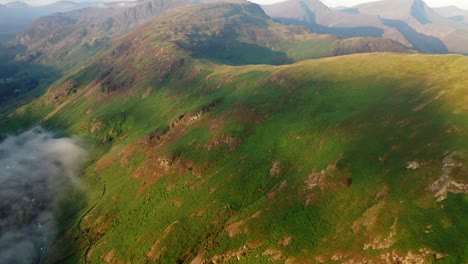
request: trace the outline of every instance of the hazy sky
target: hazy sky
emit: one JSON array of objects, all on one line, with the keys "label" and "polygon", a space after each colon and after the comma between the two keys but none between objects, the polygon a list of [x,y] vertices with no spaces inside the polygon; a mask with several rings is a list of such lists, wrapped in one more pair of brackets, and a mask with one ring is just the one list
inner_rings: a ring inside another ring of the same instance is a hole
[{"label": "hazy sky", "polygon": [[[468,0],[424,0],[428,5],[433,7],[454,5],[464,9],[468,10]],[[377,0],[322,0],[325,4],[331,7],[338,6],[351,6],[362,3],[375,1]],[[0,3],[3,3],[15,1],[23,1],[33,5],[37,5],[51,3],[59,0],[0,0]],[[285,0],[250,0],[250,1],[262,4],[266,4],[270,3],[281,2]],[[95,1],[96,0],[71,0],[77,2]],[[108,2],[113,0],[103,0]]]},{"label": "hazy sky", "polygon": [[[467,9],[468,11],[468,0],[425,0],[426,3],[430,6],[434,7],[447,6],[454,5],[459,7],[460,8]],[[322,0],[322,2],[331,7],[338,6],[351,6],[356,5],[361,3],[372,2],[377,1],[375,0]],[[260,3],[262,4],[278,2],[282,2],[284,0],[252,0],[252,2]]]}]

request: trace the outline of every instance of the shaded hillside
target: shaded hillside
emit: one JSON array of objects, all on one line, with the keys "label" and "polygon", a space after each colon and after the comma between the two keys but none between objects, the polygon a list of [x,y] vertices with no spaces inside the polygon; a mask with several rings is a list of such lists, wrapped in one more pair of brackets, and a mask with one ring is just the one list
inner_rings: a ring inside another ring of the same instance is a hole
[{"label": "shaded hillside", "polygon": [[[155,34],[159,34],[167,41],[177,41],[178,45],[192,52],[196,56],[207,56],[224,63],[234,64],[257,63],[282,64],[305,58],[312,58],[352,53],[355,51],[343,49],[344,42],[335,37],[314,35],[302,28],[288,27],[283,26],[270,20],[257,5],[251,4],[248,17],[238,14],[239,10],[234,9],[227,13],[212,12],[210,8],[197,10],[196,14],[192,14],[190,9],[166,16],[151,23]],[[156,0],[152,2],[140,2],[134,6],[122,8],[118,6],[102,8],[92,8],[66,13],[62,13],[42,18],[36,21],[17,38],[17,43],[27,47],[27,51],[21,59],[57,66],[62,69],[71,69],[77,65],[81,65],[105,46],[109,41],[118,37],[156,16],[175,8],[191,4],[184,0]],[[370,49],[361,48],[358,52],[375,51],[406,52],[406,48],[389,40],[382,46],[383,41],[373,44]],[[369,43],[373,39],[365,39],[362,43]],[[206,35],[203,31],[207,28],[211,33]],[[310,47],[305,47],[304,42],[310,42]],[[161,27],[165,31],[159,33]],[[299,42],[303,47],[299,50]],[[171,23],[175,26],[167,26]],[[359,42],[356,38],[353,42]],[[216,25],[219,20],[220,24]],[[296,55],[285,54],[291,53]]]},{"label": "shaded hillside", "polygon": [[[149,10],[137,5],[133,8],[103,9],[110,17],[103,22],[105,16],[90,28],[91,22],[97,14],[94,9],[90,9],[54,15],[39,20],[18,39],[29,47],[14,59],[14,55],[10,57],[10,61],[0,61],[0,67],[14,65],[39,65],[54,69],[54,77],[59,72],[64,73],[79,72],[82,66],[94,61],[92,65],[78,74],[68,85],[68,91],[56,97],[55,101],[61,101],[75,92],[77,86],[90,75],[99,74],[101,79],[106,80],[102,89],[110,92],[146,80],[147,72],[142,72],[142,68],[151,69],[152,73],[151,80],[163,81],[169,73],[183,65],[185,60],[191,57],[207,59],[215,62],[233,65],[256,64],[285,64],[300,60],[357,53],[374,52],[411,52],[406,48],[397,42],[386,39],[362,38],[344,39],[329,35],[317,35],[302,27],[284,25],[269,18],[258,5],[249,3],[237,4],[214,3],[210,4],[200,4],[168,11],[122,38],[117,37],[136,25],[137,21],[170,7],[175,3],[168,5],[161,2],[161,9],[155,9],[149,13],[143,12]],[[17,95],[24,95],[41,84],[31,75],[30,68],[17,67],[16,78],[24,83],[32,81],[38,85],[27,85],[28,89],[18,89],[11,86],[3,91],[15,100]],[[25,98],[34,98],[40,91],[32,91],[36,94]],[[114,67],[115,59],[120,61],[119,66]],[[137,50],[141,51],[135,56]]]},{"label": "shaded hillside", "polygon": [[376,15],[380,16],[385,24],[396,29],[403,34],[414,47],[423,52],[430,53],[443,53],[450,52],[468,54],[468,26],[441,16],[434,11],[421,0],[383,0],[385,1],[373,2],[360,5],[355,7],[361,14]]},{"label": "shaded hillside", "polygon": [[153,1],[144,1],[130,4],[130,6],[117,4],[107,5],[104,7],[96,7],[69,12],[56,14],[38,19],[17,37],[16,43],[27,47],[27,52],[23,55],[23,59],[30,61],[39,62],[44,64],[53,65],[65,70],[87,62],[90,57],[101,49],[111,40],[127,33],[132,29],[148,21],[152,18],[168,10],[181,6],[190,4],[191,2],[183,0],[155,0]]},{"label": "shaded hillside", "polygon": [[11,112],[17,107],[23,104],[28,103],[35,97],[42,95],[47,89],[49,85],[56,81],[59,75],[58,71],[52,67],[15,60],[15,55],[24,51],[21,48],[0,43],[0,119],[3,119],[3,114]]},{"label": "shaded hillside", "polygon": [[[246,2],[242,4],[225,3],[199,4],[171,11],[158,17],[151,22],[110,43],[108,48],[104,50],[93,64],[68,79],[75,86],[79,86],[91,76],[99,76],[100,89],[109,93],[151,81],[164,82],[169,75],[186,64],[190,65],[191,58],[204,59],[214,62],[234,65],[257,64],[267,64],[278,65],[306,59],[342,55],[353,53],[376,52],[380,51],[409,52],[406,48],[392,40],[364,38],[342,39],[329,35],[316,35],[304,28],[284,25],[271,20],[258,5]],[[57,98],[59,103],[66,98]]]},{"label": "shaded hillside", "polygon": [[462,23],[441,16],[420,0],[386,0],[367,3],[350,8],[336,10],[332,10],[323,5],[319,0],[292,0],[263,7],[267,14],[285,23],[305,25],[317,32],[324,32],[337,35],[347,35],[348,33],[372,36],[379,36],[392,39],[425,53],[468,53],[468,26]]},{"label": "shaded hillside", "polygon": [[268,5],[262,5],[262,7],[268,15],[280,21],[285,23],[305,26],[311,29],[315,32],[325,34],[332,34],[347,37],[383,37],[395,40],[408,46],[411,44],[397,31],[383,24],[377,16],[373,15],[365,15],[358,12],[344,11],[336,11],[329,8],[318,0],[290,0],[284,2]]}]

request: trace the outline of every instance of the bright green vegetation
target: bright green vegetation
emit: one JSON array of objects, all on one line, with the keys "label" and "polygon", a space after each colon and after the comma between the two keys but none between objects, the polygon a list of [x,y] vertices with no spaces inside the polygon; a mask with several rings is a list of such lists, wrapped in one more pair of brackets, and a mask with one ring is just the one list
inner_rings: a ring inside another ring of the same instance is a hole
[{"label": "bright green vegetation", "polygon": [[[259,262],[276,257],[300,259],[341,254],[344,259],[380,259],[382,254],[398,249],[394,255],[405,256],[408,251],[418,252],[422,249],[448,255],[443,259],[452,264],[466,259],[467,202],[465,194],[448,194],[447,199],[437,202],[433,192],[426,189],[443,175],[443,159],[454,153],[457,166],[449,174],[455,182],[466,182],[467,153],[466,82],[462,77],[468,63],[465,57],[385,54],[366,54],[302,62],[288,66],[221,66],[202,61],[194,61],[184,66],[162,83],[142,83],[134,87],[105,95],[84,85],[45,122],[72,134],[78,134],[94,139],[93,148],[108,152],[100,160],[96,169],[106,183],[106,195],[84,220],[84,227],[94,239],[90,257],[93,262],[108,259],[138,262],[158,259],[163,262],[189,261],[199,255],[207,259],[233,250],[241,252],[244,263]],[[171,122],[183,114],[188,117],[209,105],[213,106],[192,122],[187,117],[171,127]],[[165,131],[169,131],[158,140],[150,140],[146,135]],[[414,170],[405,168],[410,161],[416,161],[422,166]],[[432,253],[417,253],[431,263],[435,259]],[[86,182],[96,176],[85,173]],[[362,247],[373,242],[376,249]],[[269,248],[273,256],[263,254]],[[387,237],[391,244],[381,243]]]},{"label": "bright green vegetation", "polygon": [[[425,262],[461,263],[467,259],[468,203],[466,192],[468,169],[468,81],[464,77],[468,69],[468,59],[462,56],[434,56],[385,53],[356,55],[304,61],[284,66],[260,65],[231,66],[248,63],[275,63],[267,60],[311,56],[316,51],[300,52],[307,49],[298,39],[320,38],[311,34],[297,34],[296,38],[281,38],[283,26],[272,21],[262,25],[261,14],[251,5],[213,4],[203,8],[193,6],[165,16],[112,43],[90,66],[76,71],[54,84],[44,96],[21,108],[1,124],[2,132],[26,126],[40,120],[44,126],[71,135],[80,135],[88,142],[92,160],[82,176],[83,184],[89,187],[88,206],[75,216],[64,220],[64,234],[58,250],[49,256],[49,262],[122,262],[201,263],[205,261],[239,261],[243,263],[264,263],[277,260],[299,263],[317,259],[355,262],[415,259]],[[197,35],[190,39],[183,28],[166,30],[161,21],[179,20],[196,14],[197,9],[210,15],[230,18],[207,22],[205,29],[194,17],[192,26],[198,29]],[[257,57],[244,53],[225,54],[222,49],[207,54],[210,41],[221,41],[225,27],[232,28],[229,45],[248,50],[254,45],[259,48]],[[256,34],[242,33],[228,21],[247,21]],[[443,184],[433,185],[440,179],[449,187],[444,193]],[[69,200],[85,200],[77,194]],[[326,44],[315,42],[317,47],[325,49]],[[265,42],[276,37],[283,41]]]}]

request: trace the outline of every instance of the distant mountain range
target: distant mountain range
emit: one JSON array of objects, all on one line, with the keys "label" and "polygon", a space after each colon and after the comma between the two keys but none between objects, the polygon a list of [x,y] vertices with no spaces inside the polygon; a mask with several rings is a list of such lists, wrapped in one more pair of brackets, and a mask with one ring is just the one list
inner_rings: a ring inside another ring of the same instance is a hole
[{"label": "distant mountain range", "polygon": [[[347,39],[330,35],[317,35],[302,27],[287,26],[279,23],[271,24],[271,20],[257,4],[251,5],[258,8],[258,24],[264,24],[263,29],[255,30],[251,20],[240,20],[233,24],[226,25],[219,21],[222,34],[213,32],[201,39],[198,30],[194,28],[184,28],[183,30],[187,36],[183,45],[195,54],[211,54],[225,63],[232,64],[260,63],[273,64],[282,64],[307,58],[315,58],[347,54],[369,52],[406,52],[410,50],[396,41],[389,39],[367,37]],[[64,13],[55,14],[40,18],[33,23],[16,38],[15,42],[28,48],[22,57],[26,60],[53,65],[63,70],[71,69],[78,64],[83,64],[110,41],[124,35],[134,28],[170,10],[186,6],[199,4],[185,0],[153,0],[152,1],[128,2],[133,5],[122,5],[122,3],[115,3],[101,7],[95,7]],[[263,52],[258,53],[244,54],[245,45],[253,45],[269,50],[267,57]],[[153,23],[168,24],[167,19],[159,19]],[[170,22],[176,25],[190,23],[178,20]],[[272,34],[280,28],[284,35]],[[247,28],[239,31],[234,30],[237,26]],[[191,16],[194,21],[196,17]]]},{"label": "distant mountain range", "polygon": [[16,39],[16,43],[26,46],[28,50],[25,58],[28,60],[34,60],[49,64],[53,64],[67,70],[78,63],[82,63],[93,54],[100,49],[112,39],[123,35],[135,27],[168,10],[187,5],[193,3],[186,0],[151,0],[153,1],[129,2],[118,2],[107,4],[103,6],[86,8],[65,13],[58,13],[39,18],[26,28]]},{"label": "distant mountain range", "polygon": [[102,5],[102,3],[96,2],[86,2],[80,3],[69,1],[61,1],[47,5],[39,6],[33,6],[23,2],[17,1],[15,2],[10,2],[0,6],[0,41],[6,41],[14,38],[16,34],[25,29],[31,22],[40,17],[59,12],[65,12],[88,7],[93,6]]},{"label": "distant mountain range", "polygon": [[345,36],[366,36],[390,38],[424,53],[457,53],[468,54],[468,27],[466,23],[467,12],[456,8],[440,8],[436,10],[432,9],[421,0],[386,0],[367,3],[348,8],[331,9],[318,0],[290,0],[285,2],[262,6],[267,14],[285,23],[307,26],[316,32]]},{"label": "distant mountain range", "polygon": [[448,6],[446,7],[433,8],[439,15],[446,17],[457,22],[461,22],[467,24],[468,26],[468,11],[466,10],[461,9],[454,6]]}]

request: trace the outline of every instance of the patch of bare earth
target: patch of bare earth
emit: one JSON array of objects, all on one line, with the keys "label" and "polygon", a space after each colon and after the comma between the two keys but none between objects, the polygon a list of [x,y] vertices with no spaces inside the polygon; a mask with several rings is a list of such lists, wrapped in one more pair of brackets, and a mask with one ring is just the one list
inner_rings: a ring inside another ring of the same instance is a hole
[{"label": "patch of bare earth", "polygon": [[116,264],[125,264],[128,262],[122,261],[120,261],[116,259],[117,251],[114,249],[113,249],[109,251],[109,252],[101,254],[100,258],[105,262],[107,263]]},{"label": "patch of bare earth", "polygon": [[280,241],[278,241],[277,245],[280,246],[286,247],[290,245],[293,239],[293,237],[291,236],[287,236],[283,237]]},{"label": "patch of bare earth", "polygon": [[250,220],[259,218],[261,215],[262,211],[260,210],[248,218],[247,219],[232,223],[228,223],[226,227],[225,226],[225,231],[228,232],[230,237],[233,237],[239,234],[243,234],[247,233],[249,229],[248,228],[246,225],[246,223]]},{"label": "patch of bare earth", "polygon": [[405,253],[403,253],[397,250],[394,250],[377,255],[373,256],[369,256],[359,255],[354,253],[348,252],[338,252],[330,256],[320,256],[320,263],[327,263],[331,261],[340,263],[351,264],[364,264],[387,263],[410,264],[421,264],[432,263],[447,256],[443,254],[438,253],[430,249],[423,248],[416,251],[414,250],[410,250]]},{"label": "patch of bare earth", "polygon": [[389,232],[388,236],[384,237],[380,235],[376,236],[371,242],[365,243],[363,248],[364,250],[373,249],[387,249],[391,247],[396,241],[396,237],[395,237],[397,233],[396,226],[398,221],[398,217],[396,217],[393,224],[390,229],[390,234]]},{"label": "patch of bare earth", "polygon": [[150,96],[153,89],[151,88],[153,87],[148,87],[146,91],[144,91],[146,92],[142,94],[141,98],[142,100],[146,99]]},{"label": "patch of bare earth", "polygon": [[336,163],[332,163],[327,166],[327,168],[318,172],[314,170],[309,174],[307,178],[304,182],[306,186],[305,190],[301,193],[306,196],[305,208],[310,205],[317,201],[319,195],[325,191],[328,190],[336,191],[343,187],[347,187],[350,185],[349,174],[345,171],[341,171],[336,167]]},{"label": "patch of bare earth", "polygon": [[225,263],[231,261],[238,261],[242,259],[243,257],[247,255],[247,253],[263,245],[263,243],[262,242],[254,241],[255,242],[250,242],[246,243],[243,247],[236,249],[230,250],[224,253],[216,255],[210,258],[204,258],[203,255],[199,255],[192,260],[190,264],[197,264],[220,263]]},{"label": "patch of bare earth", "polygon": [[163,235],[155,241],[155,242],[151,248],[150,252],[147,255],[148,258],[153,261],[160,259],[162,253],[164,252],[165,248],[166,247],[161,247],[161,244],[163,240],[167,238],[172,231],[174,226],[180,222],[178,221],[174,221],[176,222],[171,223],[164,231]]},{"label": "patch of bare earth", "polygon": [[286,180],[282,182],[278,187],[278,188],[275,189],[267,194],[267,198],[271,200],[275,198],[278,192],[279,192],[284,189],[287,185],[287,181]]},{"label": "patch of bare earth", "polygon": [[271,168],[269,172],[270,176],[275,177],[279,176],[282,170],[281,171],[280,163],[282,162],[278,161],[274,161]]},{"label": "patch of bare earth", "polygon": [[101,258],[104,262],[109,263],[110,263],[115,259],[116,255],[116,251],[117,250],[113,249],[112,250],[106,253],[103,253],[101,256]]},{"label": "patch of bare earth", "polygon": [[379,233],[379,227],[378,223],[379,217],[382,212],[385,208],[386,198],[390,189],[385,185],[376,195],[376,199],[378,202],[364,212],[361,217],[354,222],[352,226],[352,232],[357,233],[363,231],[367,241],[363,246],[363,250],[367,250],[372,249],[377,250],[387,249],[391,247],[396,241],[398,217],[395,218],[392,225],[389,230],[387,235]]},{"label": "patch of bare earth", "polygon": [[130,176],[135,179],[145,180],[145,184],[139,189],[136,199],[138,199],[142,193],[161,179],[164,175],[175,174],[182,174],[190,172],[193,172],[194,164],[189,160],[178,157],[172,157],[162,156],[164,157],[155,156],[149,160],[144,164],[137,169],[137,170]]},{"label": "patch of bare earth", "polygon": [[284,260],[285,256],[284,258],[283,252],[277,249],[267,248],[262,254],[262,256],[268,256],[270,259],[270,261],[277,261]]}]

